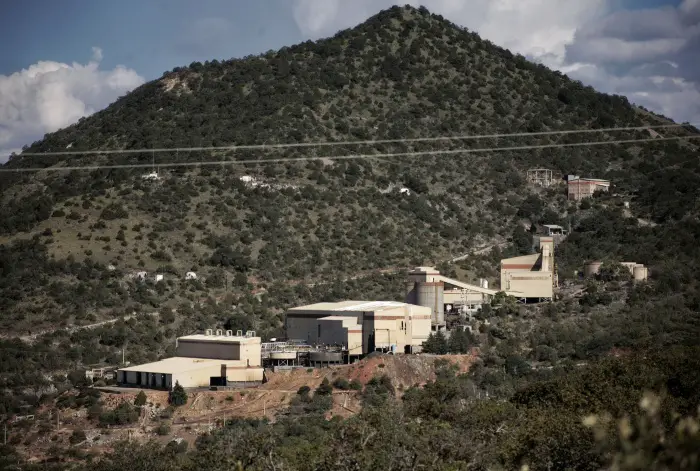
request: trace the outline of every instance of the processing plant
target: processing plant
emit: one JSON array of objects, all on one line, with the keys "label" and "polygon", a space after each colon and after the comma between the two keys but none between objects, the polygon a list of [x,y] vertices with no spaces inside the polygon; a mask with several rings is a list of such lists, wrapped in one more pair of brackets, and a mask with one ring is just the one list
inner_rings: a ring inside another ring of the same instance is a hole
[{"label": "processing plant", "polygon": [[558,280],[554,255],[554,237],[539,237],[539,249],[537,253],[501,260],[501,290],[508,295],[516,297],[522,302],[541,302],[553,300],[553,293]]},{"label": "processing plant", "polygon": [[255,332],[249,331],[244,334],[240,330],[234,335],[232,331],[207,330],[205,334],[192,335],[181,337],[176,340],[176,356],[156,362],[123,368],[117,370],[117,385],[124,386],[170,390],[178,382],[183,388],[197,388],[214,386],[235,387],[258,385],[263,381],[264,371],[261,365],[261,338],[255,336]]},{"label": "processing plant", "polygon": [[441,275],[439,271],[433,267],[417,267],[409,273],[405,301],[406,303],[430,308],[431,312],[431,322],[432,330],[446,330],[445,311],[456,310],[464,313],[477,311],[484,304],[490,302],[491,297],[496,294],[497,290],[489,289],[487,280],[481,280],[479,286],[470,284]]},{"label": "processing plant", "polygon": [[298,339],[309,345],[328,350],[336,349],[345,353],[348,360],[376,351],[396,353],[411,353],[420,351],[423,343],[429,336],[431,329],[431,308],[392,301],[344,301],[338,302],[319,303],[290,309],[286,314],[286,332],[289,339]]}]

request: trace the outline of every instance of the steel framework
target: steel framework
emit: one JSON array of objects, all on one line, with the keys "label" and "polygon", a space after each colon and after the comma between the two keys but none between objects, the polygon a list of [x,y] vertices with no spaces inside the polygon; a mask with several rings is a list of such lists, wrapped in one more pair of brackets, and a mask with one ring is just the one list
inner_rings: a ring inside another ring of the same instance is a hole
[{"label": "steel framework", "polygon": [[548,187],[552,185],[553,181],[553,171],[549,169],[539,168],[535,169],[529,169],[527,172],[527,179],[528,183],[532,185],[544,187]]}]

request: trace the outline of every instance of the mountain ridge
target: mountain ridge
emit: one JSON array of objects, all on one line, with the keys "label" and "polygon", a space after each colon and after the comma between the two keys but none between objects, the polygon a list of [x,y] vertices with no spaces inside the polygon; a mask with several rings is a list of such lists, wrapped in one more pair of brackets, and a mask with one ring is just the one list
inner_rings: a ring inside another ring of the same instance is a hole
[{"label": "mountain ridge", "polygon": [[[380,269],[438,263],[445,273],[458,269],[464,278],[498,280],[498,259],[528,250],[528,227],[539,222],[568,224],[586,234],[562,249],[562,279],[573,277],[574,268],[588,257],[620,257],[644,247],[638,261],[660,271],[670,248],[682,246],[692,265],[697,257],[685,239],[651,250],[680,227],[689,238],[699,209],[693,188],[700,186],[699,166],[689,160],[698,147],[674,142],[532,150],[399,160],[388,157],[340,161],[266,161],[278,158],[469,149],[515,145],[541,145],[650,137],[647,131],[618,131],[576,135],[537,135],[458,142],[417,142],[330,146],[321,150],[296,148],[217,152],[60,157],[14,157],[4,168],[110,163],[158,165],[159,159],[180,162],[209,158],[260,159],[260,164],[164,169],[158,182],[142,179],[143,168],[0,174],[0,266],[3,271],[0,324],[12,335],[56,325],[82,325],[125,316],[125,312],[163,310],[160,320],[114,323],[119,335],[105,331],[100,340],[69,334],[85,350],[74,351],[60,334],[52,345],[74,362],[115,359],[124,338],[141,339],[148,348],[135,348],[133,361],[154,359],[164,351],[162,343],[180,333],[226,324],[271,335],[280,334],[284,309],[298,302],[348,297],[402,299],[402,275],[379,276]],[[144,85],[94,115],[29,146],[27,152],[129,148],[170,148],[184,144],[221,145],[419,137],[656,125],[670,122],[633,106],[623,97],[605,95],[500,48],[426,10],[394,7],[328,39],[301,44],[259,56],[179,67]],[[531,167],[546,167],[561,175],[571,173],[612,179],[617,193],[583,207],[568,201],[561,185],[540,189],[527,186],[524,173]],[[631,213],[660,225],[656,228],[635,228],[623,218],[622,201],[631,201]],[[488,244],[500,246],[491,253],[455,264],[439,263]],[[662,131],[664,137],[693,137],[698,131],[685,126]],[[619,227],[598,229],[590,222],[603,215]],[[132,274],[146,270],[150,280],[138,284]],[[326,285],[308,286],[297,281],[328,281]],[[183,279],[189,270],[198,273],[198,280]],[[351,280],[358,273],[373,273],[364,280]],[[165,275],[162,284],[153,282],[155,272]],[[244,177],[270,184],[253,186]]]}]

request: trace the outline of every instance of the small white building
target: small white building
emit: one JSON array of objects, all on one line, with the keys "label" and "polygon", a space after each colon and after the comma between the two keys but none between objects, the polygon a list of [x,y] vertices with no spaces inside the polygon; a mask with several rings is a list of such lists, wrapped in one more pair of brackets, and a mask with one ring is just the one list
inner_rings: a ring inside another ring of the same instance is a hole
[{"label": "small white building", "polygon": [[185,278],[185,280],[195,280],[199,278],[195,272],[187,272]]},{"label": "small white building", "polygon": [[162,274],[156,274],[154,279],[156,283],[163,281],[164,277],[164,275]]},{"label": "small white building", "polygon": [[144,180],[151,181],[155,181],[160,180],[160,177],[157,172],[153,172],[146,174],[142,175],[142,179]]}]

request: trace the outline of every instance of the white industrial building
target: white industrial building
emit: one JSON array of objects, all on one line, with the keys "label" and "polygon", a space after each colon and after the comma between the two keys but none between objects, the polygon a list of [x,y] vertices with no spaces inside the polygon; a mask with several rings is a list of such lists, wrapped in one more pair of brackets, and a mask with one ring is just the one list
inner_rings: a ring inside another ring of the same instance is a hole
[{"label": "white industrial building", "polygon": [[343,301],[341,302],[324,302],[290,309],[286,315],[286,329],[288,338],[303,341],[310,345],[322,347],[334,347],[347,352],[348,357],[357,357],[377,350],[382,351],[404,353],[419,352],[431,332],[431,308],[390,301]]},{"label": "white industrial building", "polygon": [[170,390],[178,382],[183,388],[196,388],[214,386],[245,386],[262,383],[265,372],[261,366],[261,339],[249,331],[244,336],[240,330],[235,336],[232,331],[209,330],[203,335],[193,335],[181,337],[176,340],[176,356],[156,362],[122,368],[117,371],[117,383],[122,386],[129,386]]},{"label": "white industrial building", "polygon": [[557,276],[554,255],[554,237],[539,237],[539,253],[501,260],[501,290],[507,294],[518,298],[522,301],[533,301],[537,302],[554,300],[554,289],[557,285]]}]

